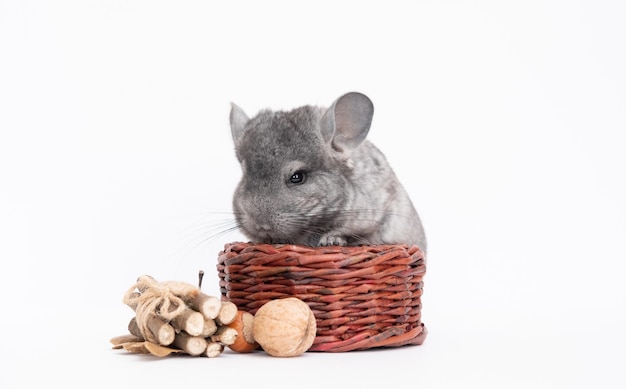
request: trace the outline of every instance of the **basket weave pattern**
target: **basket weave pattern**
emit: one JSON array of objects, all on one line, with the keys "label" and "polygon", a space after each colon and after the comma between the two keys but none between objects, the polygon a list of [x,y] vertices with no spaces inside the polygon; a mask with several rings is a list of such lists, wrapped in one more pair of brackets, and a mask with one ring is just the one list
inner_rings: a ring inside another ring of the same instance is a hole
[{"label": "basket weave pattern", "polygon": [[225,245],[224,250],[219,253],[217,267],[222,298],[233,302],[242,310],[255,314],[260,307],[270,300],[288,297],[298,297],[309,305],[316,317],[317,333],[311,351],[323,351],[338,352],[423,343],[427,334],[426,329],[421,321],[421,295],[426,267],[424,255],[417,246],[398,245],[309,247],[296,245],[276,245],[235,242]]}]

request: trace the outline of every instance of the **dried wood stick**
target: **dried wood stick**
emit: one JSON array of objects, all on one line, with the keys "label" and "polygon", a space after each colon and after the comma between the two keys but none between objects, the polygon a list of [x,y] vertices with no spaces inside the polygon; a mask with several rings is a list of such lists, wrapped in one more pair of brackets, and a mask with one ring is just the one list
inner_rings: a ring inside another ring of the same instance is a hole
[{"label": "dried wood stick", "polygon": [[224,327],[219,327],[215,335],[211,336],[211,340],[215,342],[219,342],[223,344],[228,346],[233,344],[237,338],[238,334],[237,330],[234,328],[223,326]]},{"label": "dried wood stick", "polygon": [[202,334],[205,323],[204,316],[200,313],[196,311],[189,308],[185,308],[181,314],[173,318],[170,323],[174,328],[179,330],[183,330],[192,336],[197,336]]},{"label": "dried wood stick", "polygon": [[188,301],[188,305],[193,309],[199,312],[207,319],[216,319],[221,309],[222,303],[217,297],[211,296],[200,292],[197,296],[192,299]]},{"label": "dried wood stick", "polygon": [[136,291],[128,294],[128,300],[129,300],[127,305],[134,311],[136,311],[137,305],[137,300],[141,295],[141,293]]},{"label": "dried wood stick", "polygon": [[132,317],[128,324],[128,330],[130,334],[145,340],[145,339],[139,328],[138,323],[137,325],[136,317]]},{"label": "dried wood stick", "polygon": [[142,275],[137,278],[137,290],[141,293],[145,292],[148,288],[148,282],[152,283],[153,282],[158,282],[152,276],[148,275]]},{"label": "dried wood stick", "polygon": [[217,330],[217,325],[215,321],[211,319],[205,319],[203,329],[201,334],[200,335],[206,338],[214,334]]},{"label": "dried wood stick", "polygon": [[154,337],[157,343],[164,346],[170,345],[174,340],[176,333],[174,327],[173,327],[155,313],[148,315],[147,320],[147,326],[151,333]]},{"label": "dried wood stick", "polygon": [[191,336],[183,332],[179,332],[181,333],[176,334],[173,344],[174,346],[179,348],[189,355],[193,356],[197,356],[205,352],[207,348],[208,343],[206,339],[200,336]]},{"label": "dried wood stick", "polygon": [[221,307],[218,315],[216,321],[220,324],[225,325],[229,324],[233,322],[237,316],[238,309],[236,305],[229,301],[221,301]]},{"label": "dried wood stick", "polygon": [[149,338],[157,343],[161,345],[166,346],[172,343],[174,339],[175,331],[173,327],[155,314],[148,316],[147,330],[151,333],[147,334],[143,334],[139,327],[136,317],[134,317],[129,321],[128,330],[130,334],[143,339]]},{"label": "dried wood stick", "polygon": [[[128,325],[128,329],[130,333],[136,336],[141,337],[147,340],[153,341],[161,345],[166,346],[173,342],[175,333],[174,328],[161,318],[155,313],[150,314],[143,319],[146,320],[144,331],[149,331],[149,334],[143,334],[137,321],[137,317],[132,318]],[[141,296],[141,292],[135,291],[128,294],[125,299],[129,307],[137,312],[138,302]],[[153,279],[150,276],[143,276],[138,279],[146,278]],[[145,291],[145,288],[139,287],[139,291]]]},{"label": "dried wood stick", "polygon": [[206,349],[205,354],[207,357],[211,358],[219,356],[223,351],[225,347],[221,344],[216,342],[209,342]]}]

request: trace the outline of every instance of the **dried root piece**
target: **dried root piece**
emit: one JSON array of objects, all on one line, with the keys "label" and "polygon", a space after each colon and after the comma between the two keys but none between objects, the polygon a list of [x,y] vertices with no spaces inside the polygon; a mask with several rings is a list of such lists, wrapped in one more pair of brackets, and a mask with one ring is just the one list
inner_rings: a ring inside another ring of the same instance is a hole
[{"label": "dried root piece", "polygon": [[173,345],[188,354],[192,356],[197,356],[205,352],[207,348],[208,343],[206,339],[200,336],[192,336],[182,332],[176,335]]},{"label": "dried root piece", "polygon": [[211,319],[205,319],[204,324],[202,332],[200,335],[204,337],[209,337],[214,334],[217,330],[218,329],[217,325],[215,321]]},{"label": "dried root piece", "polygon": [[237,330],[230,327],[225,326],[218,328],[217,332],[210,338],[215,342],[219,342],[226,346],[231,345],[235,342],[238,336]]},{"label": "dried root piece", "polygon": [[221,300],[216,297],[204,294],[205,293],[200,293],[188,302],[189,306],[193,309],[199,312],[207,319],[216,319],[221,309],[222,304]]},{"label": "dried root piece", "polygon": [[143,335],[137,324],[136,317],[133,317],[129,322],[127,327],[130,334],[143,340],[144,340]]},{"label": "dried root piece", "polygon": [[214,342],[208,342],[206,350],[205,355],[210,358],[216,357],[220,355],[223,351],[224,350],[224,346],[220,343]]},{"label": "dried root piece", "polygon": [[232,323],[235,319],[237,315],[238,310],[237,306],[233,303],[228,301],[221,302],[221,307],[216,320],[220,325],[226,325]]},{"label": "dried root piece", "polygon": [[205,320],[204,316],[200,313],[189,308],[186,308],[181,314],[175,317],[171,321],[171,325],[176,329],[180,331],[184,331],[188,334],[192,336],[197,336],[202,334],[205,324]]},{"label": "dried root piece", "polygon": [[147,327],[149,331],[148,335],[152,335],[148,340],[149,340],[164,346],[170,345],[174,341],[175,333],[175,329],[163,319],[156,314],[149,314],[147,320]]}]

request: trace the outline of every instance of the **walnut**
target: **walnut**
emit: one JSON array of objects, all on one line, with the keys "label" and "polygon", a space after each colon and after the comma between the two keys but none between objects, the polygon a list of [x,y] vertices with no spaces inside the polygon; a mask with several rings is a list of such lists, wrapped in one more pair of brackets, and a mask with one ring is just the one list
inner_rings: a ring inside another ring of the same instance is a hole
[{"label": "walnut", "polygon": [[291,297],[269,301],[260,307],[254,316],[253,329],[254,340],[269,354],[278,357],[291,357],[300,355],[309,349],[313,344],[316,334],[316,322],[313,312],[305,302],[295,297]]}]

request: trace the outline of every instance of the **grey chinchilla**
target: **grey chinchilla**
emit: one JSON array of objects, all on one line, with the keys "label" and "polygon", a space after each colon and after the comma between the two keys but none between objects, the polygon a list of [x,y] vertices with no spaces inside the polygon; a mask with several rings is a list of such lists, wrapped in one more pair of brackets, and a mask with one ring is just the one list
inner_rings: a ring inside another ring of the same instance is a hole
[{"label": "grey chinchilla", "polygon": [[351,92],[340,97],[328,108],[307,105],[288,111],[263,110],[250,119],[238,105],[232,104],[230,121],[236,156],[242,166],[243,176],[233,195],[233,207],[238,227],[250,239],[255,242],[300,244],[309,246],[399,244],[417,245],[426,252],[426,240],[421,221],[408,195],[379,149],[366,139],[373,117],[373,104],[365,94]]}]

